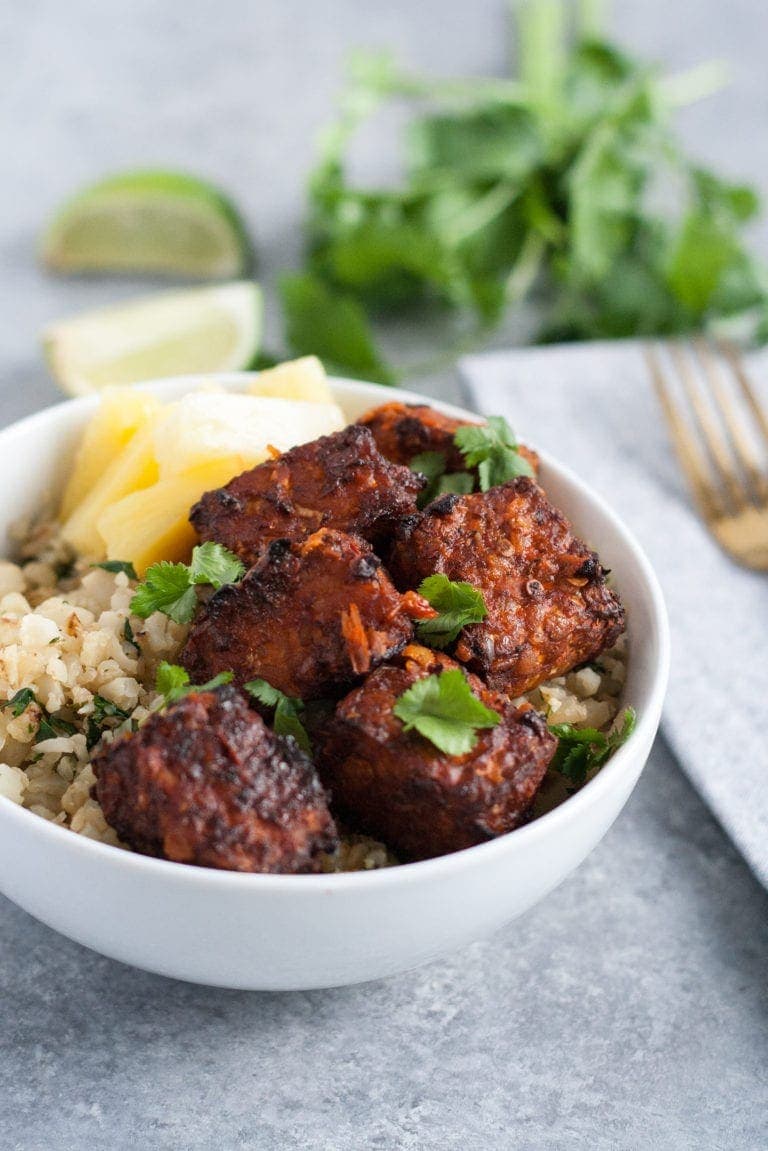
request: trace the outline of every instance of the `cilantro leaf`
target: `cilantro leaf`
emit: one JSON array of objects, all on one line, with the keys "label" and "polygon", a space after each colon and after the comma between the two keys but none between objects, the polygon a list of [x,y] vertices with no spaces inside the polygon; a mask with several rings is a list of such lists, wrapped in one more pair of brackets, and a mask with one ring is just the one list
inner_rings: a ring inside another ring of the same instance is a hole
[{"label": "cilantro leaf", "polygon": [[183,667],[162,661],[157,668],[155,688],[158,693],[163,696],[163,707],[172,704],[192,693],[213,691],[220,686],[230,683],[234,677],[232,671],[225,671],[218,674],[204,684],[198,685],[191,684],[189,675]]},{"label": "cilantro leaf", "polygon": [[424,579],[418,590],[439,613],[437,617],[420,621],[417,626],[418,638],[429,646],[442,649],[453,643],[465,625],[482,621],[488,615],[482,592],[468,583],[452,581],[443,573],[437,573]]},{"label": "cilantro leaf", "polygon": [[91,564],[92,567],[102,569],[108,572],[115,573],[125,573],[130,580],[139,580],[133,563],[129,561],[113,560],[109,560],[98,563]]},{"label": "cilantro leaf", "polygon": [[221,544],[212,541],[194,547],[189,572],[192,584],[208,584],[219,590],[222,586],[236,582],[242,577],[246,568],[238,557]]},{"label": "cilantro leaf", "polygon": [[9,699],[0,704],[0,708],[4,709],[10,707],[14,718],[20,717],[23,713],[31,704],[36,702],[36,697],[32,688],[27,687],[19,690]]},{"label": "cilantro leaf", "polygon": [[428,485],[420,494],[417,501],[418,508],[422,508],[438,496],[450,492],[461,494],[468,494],[474,489],[474,477],[468,472],[446,473],[446,460],[445,453],[438,451],[426,451],[414,457],[409,464],[410,469],[423,475],[429,480]]},{"label": "cilantro leaf", "polygon": [[78,729],[74,724],[59,717],[47,714],[43,712],[35,738],[35,743],[37,743],[60,736],[67,736],[76,734]]},{"label": "cilantro leaf", "polygon": [[496,726],[501,720],[500,714],[486,707],[473,693],[463,673],[457,668],[431,675],[416,682],[399,697],[392,711],[403,723],[405,731],[415,730],[449,756],[461,756],[471,751],[477,743],[477,730]]},{"label": "cilantro leaf", "polygon": [[275,708],[282,698],[287,698],[280,690],[275,688],[265,679],[258,678],[248,682],[244,685],[246,690],[256,699],[266,707],[271,708]]},{"label": "cilantro leaf", "polygon": [[445,453],[438,451],[425,451],[413,457],[409,464],[409,468],[413,471],[423,475],[432,483],[436,481],[446,472],[446,458]]},{"label": "cilantro leaf", "polygon": [[124,624],[123,635],[124,641],[135,649],[137,655],[141,655],[141,648],[136,640],[130,621],[127,617]]},{"label": "cilantro leaf", "polygon": [[190,686],[190,676],[182,666],[171,664],[164,660],[157,667],[155,688],[158,693],[164,697],[166,703],[172,702],[176,699],[181,698],[185,691]]},{"label": "cilantro leaf", "polygon": [[93,748],[103,734],[106,718],[116,718],[123,721],[131,717],[131,711],[123,709],[111,701],[97,693],[93,699],[94,709],[88,720],[86,734],[86,742],[88,749]]},{"label": "cilantro leaf", "polygon": [[304,752],[311,753],[311,742],[300,716],[304,711],[304,702],[297,698],[289,696],[262,679],[255,679],[245,684],[245,688],[250,694],[267,708],[274,708],[273,727],[276,734],[282,736],[291,736]]},{"label": "cilantro leaf", "polygon": [[483,491],[521,475],[532,477],[534,473],[530,463],[520,454],[514,433],[503,416],[490,416],[486,425],[467,425],[456,430],[454,441],[464,457],[468,467],[477,467],[480,487]]},{"label": "cilantro leaf", "polygon": [[205,543],[194,548],[190,565],[162,561],[148,567],[143,584],[139,585],[131,601],[131,611],[141,618],[146,618],[156,611],[160,611],[176,622],[182,624],[192,622],[197,606],[196,585],[209,584],[217,590],[241,577],[245,569],[239,558],[218,543]]},{"label": "cilantro leaf", "polygon": [[155,612],[160,611],[179,624],[187,623],[192,620],[197,606],[197,599],[194,587],[190,581],[190,570],[186,564],[162,561],[149,567],[146,573],[144,582],[140,584],[131,601],[131,611],[141,618],[147,618]]},{"label": "cilantro leaf", "polygon": [[552,724],[549,729],[558,737],[558,745],[550,766],[579,786],[584,783],[589,773],[603,765],[617,749],[629,738],[636,724],[636,714],[633,708],[626,708],[623,714],[621,725],[608,735],[594,728],[577,729],[571,724]]},{"label": "cilantro leaf", "polygon": [[341,294],[317,277],[307,273],[283,277],[279,284],[285,316],[287,341],[293,353],[298,356],[311,353],[320,357],[329,368],[383,384],[390,384],[394,381],[391,371],[376,351],[364,310],[353,297]]},{"label": "cilantro leaf", "polygon": [[94,721],[99,725],[103,723],[106,718],[119,718],[123,720],[129,718],[131,714],[131,710],[122,709],[112,701],[97,693],[93,699],[94,706],[93,717]]},{"label": "cilantro leaf", "polygon": [[[62,718],[48,714],[40,704],[40,715],[35,739],[36,743],[55,738],[61,735],[75,735],[78,729],[74,724]],[[33,689],[27,687],[19,690],[8,700],[0,703],[0,709],[10,707],[13,718],[18,718],[33,704],[38,704]]]},{"label": "cilantro leaf", "polygon": [[471,473],[465,472],[458,472],[454,473],[447,473],[440,477],[437,482],[437,487],[436,496],[448,493],[463,494],[470,494],[474,489],[475,483],[474,478]]}]

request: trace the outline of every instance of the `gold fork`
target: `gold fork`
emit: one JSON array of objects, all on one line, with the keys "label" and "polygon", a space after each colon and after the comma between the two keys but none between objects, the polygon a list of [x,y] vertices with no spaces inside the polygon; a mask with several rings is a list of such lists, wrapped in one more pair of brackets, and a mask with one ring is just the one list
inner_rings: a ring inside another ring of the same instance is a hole
[{"label": "gold fork", "polygon": [[740,354],[729,342],[700,339],[645,346],[645,356],[674,447],[700,513],[721,547],[737,562],[752,569],[768,572],[768,418],[748,377]]}]

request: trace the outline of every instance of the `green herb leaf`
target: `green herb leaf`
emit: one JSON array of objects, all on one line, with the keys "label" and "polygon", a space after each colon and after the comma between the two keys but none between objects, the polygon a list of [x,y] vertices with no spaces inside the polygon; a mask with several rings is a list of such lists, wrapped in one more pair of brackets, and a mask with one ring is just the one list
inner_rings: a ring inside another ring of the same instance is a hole
[{"label": "green herb leaf", "polygon": [[141,649],[135,637],[130,621],[127,617],[124,624],[123,635],[124,641],[134,648],[138,656],[141,655]]},{"label": "green herb leaf", "polygon": [[190,686],[187,693],[192,692],[210,692],[215,691],[218,687],[226,685],[232,682],[234,678],[234,672],[227,670],[219,673],[203,684]]},{"label": "green herb leaf", "polygon": [[220,686],[230,683],[234,677],[232,671],[223,671],[202,685],[191,685],[189,675],[183,667],[162,661],[157,668],[155,690],[164,697],[164,706],[174,703],[192,693],[213,691]]},{"label": "green herb leaf", "polygon": [[239,558],[218,543],[206,543],[194,547],[191,564],[160,562],[149,567],[143,583],[139,585],[131,601],[131,611],[141,618],[146,618],[156,611],[160,611],[179,624],[192,622],[197,606],[196,585],[209,584],[217,590],[226,584],[234,582],[241,577],[245,569]]},{"label": "green herb leaf", "polygon": [[86,743],[89,750],[101,739],[106,719],[115,718],[123,721],[130,718],[132,711],[123,709],[113,702],[96,693],[93,700],[94,709],[88,720],[86,735]]},{"label": "green herb leaf", "polygon": [[74,724],[59,717],[44,714],[40,720],[35,738],[35,743],[37,743],[60,736],[70,736],[76,734],[78,729]]},{"label": "green herb leaf", "polygon": [[122,720],[129,718],[131,714],[131,710],[126,710],[121,708],[112,701],[99,694],[95,694],[93,699],[94,707],[93,716],[94,722],[101,725],[106,718],[118,718]]},{"label": "green herb leaf", "polygon": [[589,773],[602,766],[610,757],[630,736],[636,725],[636,714],[633,708],[626,708],[623,714],[621,725],[607,735],[594,728],[577,729],[572,724],[559,724],[551,725],[550,730],[558,737],[558,744],[551,766],[579,787],[584,783]]},{"label": "green herb leaf", "polygon": [[160,611],[176,622],[181,624],[190,622],[194,616],[197,604],[197,598],[190,577],[190,570],[186,564],[162,561],[149,567],[146,573],[144,582],[140,584],[131,601],[131,611],[141,618],[147,618],[155,612]]},{"label": "green herb leaf", "polygon": [[426,451],[413,457],[409,464],[410,469],[425,476],[431,483],[440,478],[446,470],[446,458],[444,452],[434,451]]},{"label": "green herb leaf", "polygon": [[529,461],[520,454],[515,436],[507,421],[502,416],[490,416],[486,425],[468,425],[457,429],[454,438],[455,443],[463,455],[468,467],[477,467],[480,487],[483,491],[521,475],[532,477],[534,473]]},{"label": "green herb leaf", "polygon": [[436,496],[442,495],[447,493],[462,494],[470,494],[474,490],[475,482],[474,477],[471,473],[465,472],[457,472],[455,473],[447,473],[439,478],[437,482],[437,487]]},{"label": "green herb leaf", "polygon": [[90,565],[95,568],[99,568],[112,573],[125,573],[129,579],[134,580],[139,578],[131,561],[108,560]]},{"label": "green herb leaf", "polygon": [[364,310],[352,297],[340,294],[316,277],[308,274],[284,276],[279,283],[286,323],[286,339],[295,355],[314,354],[320,357],[328,368],[384,384],[393,383],[393,375],[376,350]]},{"label": "green herb leaf", "polygon": [[463,673],[458,669],[449,669],[417,681],[400,696],[394,705],[393,712],[403,722],[405,732],[414,729],[449,756],[464,756],[475,747],[478,738],[477,731],[495,726],[500,722],[500,714],[486,707],[473,693]]},{"label": "green herb leaf", "polygon": [[208,584],[219,590],[222,586],[236,582],[242,577],[245,571],[245,566],[237,556],[219,543],[208,542],[194,547],[189,571],[192,584]]},{"label": "green herb leaf", "polygon": [[190,684],[190,676],[182,666],[170,664],[166,661],[162,661],[157,668],[155,688],[158,693],[164,697],[166,703],[170,703],[177,699],[181,698]]},{"label": "green herb leaf", "polygon": [[444,452],[434,451],[426,451],[415,456],[409,463],[410,469],[426,476],[429,482],[427,486],[420,494],[416,503],[421,509],[439,495],[451,492],[468,495],[474,488],[474,478],[469,472],[445,473],[446,459]]},{"label": "green herb leaf", "polygon": [[10,707],[14,718],[20,717],[23,713],[31,704],[36,702],[36,697],[33,689],[27,687],[19,690],[9,699],[0,704],[0,708],[4,709]]},{"label": "green herb leaf", "polygon": [[487,612],[482,592],[468,583],[452,581],[443,573],[437,573],[423,580],[418,590],[439,613],[437,617],[420,621],[417,626],[418,639],[429,646],[441,649],[452,643],[466,625],[479,622],[486,618]]},{"label": "green herb leaf", "polygon": [[303,751],[310,754],[312,749],[308,734],[301,719],[305,704],[300,699],[289,696],[262,679],[255,679],[245,684],[245,689],[266,708],[274,708],[273,727],[275,733],[281,736],[292,736]]}]

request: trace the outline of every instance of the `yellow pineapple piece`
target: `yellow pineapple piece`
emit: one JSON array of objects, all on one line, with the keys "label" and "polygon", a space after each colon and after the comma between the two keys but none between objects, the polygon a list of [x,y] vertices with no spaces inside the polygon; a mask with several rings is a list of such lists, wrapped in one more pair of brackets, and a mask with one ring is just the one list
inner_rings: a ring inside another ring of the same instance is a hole
[{"label": "yellow pineapple piece", "polygon": [[165,479],[126,496],[103,511],[98,520],[98,529],[107,558],[133,562],[139,576],[152,564],[161,560],[187,562],[197,538],[188,518],[191,508],[204,492],[219,487],[244,470],[242,458],[230,457],[216,460],[177,476]]},{"label": "yellow pineapple piece", "polygon": [[103,394],[99,408],[87,426],[75,457],[74,468],[65,490],[60,511],[60,518],[67,520],[115,458],[134,435],[161,407],[160,401],[150,393],[124,388],[107,388]]},{"label": "yellow pineapple piece", "polygon": [[184,397],[160,419],[155,428],[155,451],[161,479],[168,479],[218,459],[240,457],[243,461],[242,470],[257,465],[269,457],[271,448],[281,451],[342,428],[346,420],[337,404],[313,403],[236,393],[213,393],[209,391],[192,393]]},{"label": "yellow pineapple piece", "polygon": [[157,481],[159,474],[154,445],[154,424],[158,417],[154,416],[134,435],[64,522],[61,535],[81,554],[97,561],[105,558],[104,543],[97,529],[97,522],[105,510],[131,493],[148,487]]},{"label": "yellow pineapple piece", "polygon": [[257,379],[249,386],[249,392],[253,395],[328,404],[335,402],[321,361],[316,356],[307,356],[278,365],[271,369],[260,372]]}]

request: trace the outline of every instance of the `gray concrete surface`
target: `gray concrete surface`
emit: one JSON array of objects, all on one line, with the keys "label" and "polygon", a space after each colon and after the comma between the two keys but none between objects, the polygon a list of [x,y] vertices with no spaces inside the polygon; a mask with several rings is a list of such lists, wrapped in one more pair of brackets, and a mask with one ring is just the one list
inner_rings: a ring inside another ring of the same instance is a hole
[{"label": "gray concrete surface", "polygon": [[[5,901],[0,906],[0,1148],[21,1151],[283,1148],[466,1151],[581,1149],[761,1151],[768,1143],[766,1000],[768,902],[660,743],[624,815],[584,866],[544,903],[501,934],[419,972],[356,989],[285,995],[230,994],[163,980],[112,963],[60,938]],[[42,324],[91,304],[129,296],[137,285],[47,280],[35,266],[33,245],[42,222],[65,194],[107,170],[146,162],[186,167],[222,181],[242,203],[258,239],[265,275],[297,259],[301,185],[314,132],[327,119],[346,49],[361,44],[390,46],[412,64],[442,73],[499,71],[506,49],[498,0],[392,0],[387,6],[366,0],[113,1],[107,4],[31,0],[0,8],[3,174],[0,190],[0,423],[57,399],[36,350]],[[713,54],[734,60],[734,83],[726,94],[686,112],[680,123],[692,149],[768,190],[768,85],[764,60],[768,13],[761,0],[620,0],[614,22],[624,40],[681,68]],[[457,384],[449,374],[428,380],[429,391],[451,397]],[[378,163],[388,150],[376,140],[367,161]],[[768,250],[764,227],[755,242]]]}]

